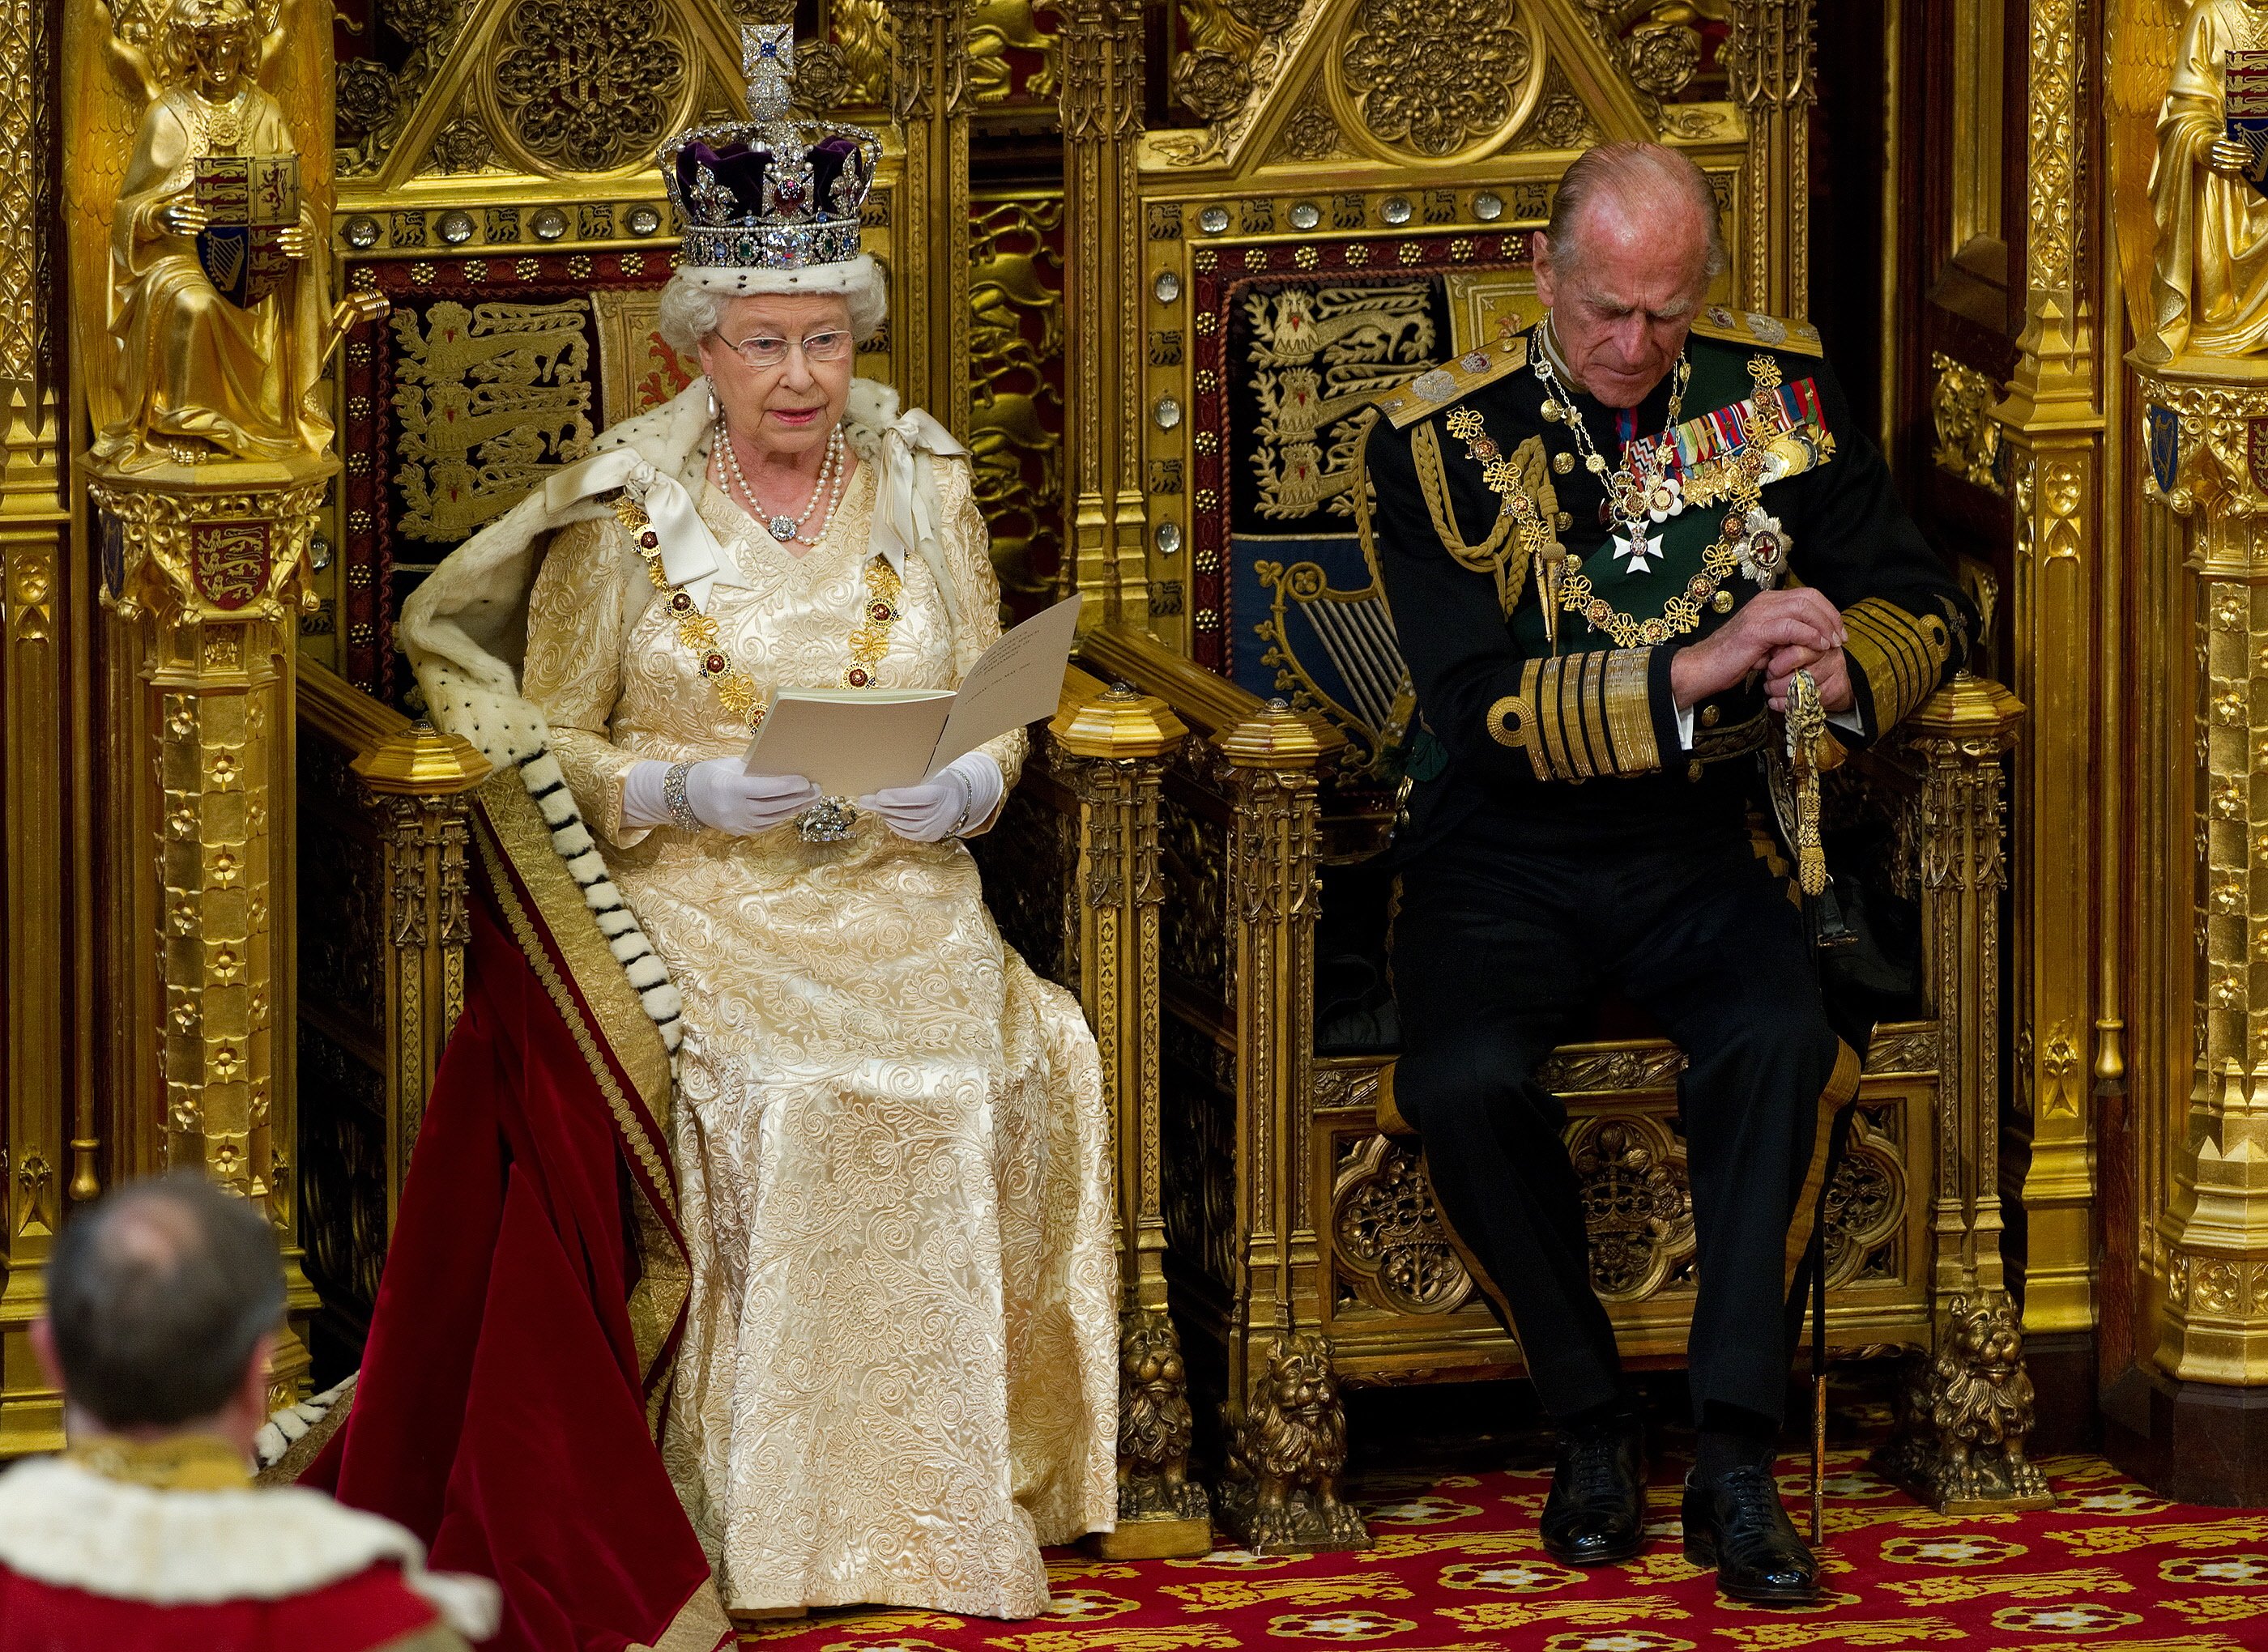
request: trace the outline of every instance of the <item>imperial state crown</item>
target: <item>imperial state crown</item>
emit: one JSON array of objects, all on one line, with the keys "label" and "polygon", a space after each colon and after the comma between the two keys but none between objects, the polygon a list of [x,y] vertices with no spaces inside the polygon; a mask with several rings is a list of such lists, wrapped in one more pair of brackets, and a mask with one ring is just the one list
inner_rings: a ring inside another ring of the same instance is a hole
[{"label": "imperial state crown", "polygon": [[742,30],[749,121],[696,128],[677,135],[661,148],[656,159],[683,226],[682,262],[688,266],[792,269],[859,257],[859,217],[882,151],[879,136],[861,128],[795,119],[792,114],[792,26],[750,26]]}]

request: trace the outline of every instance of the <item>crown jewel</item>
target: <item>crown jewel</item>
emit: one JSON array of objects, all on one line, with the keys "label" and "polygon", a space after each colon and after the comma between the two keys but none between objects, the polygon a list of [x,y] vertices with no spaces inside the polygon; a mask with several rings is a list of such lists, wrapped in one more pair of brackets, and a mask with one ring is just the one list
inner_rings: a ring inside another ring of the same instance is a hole
[{"label": "crown jewel", "polygon": [[685,265],[792,269],[858,257],[860,214],[880,156],[880,140],[873,133],[853,126],[795,120],[792,115],[794,48],[792,26],[747,25],[741,31],[750,121],[694,128],[671,138],[656,158],[685,230],[682,259]]}]

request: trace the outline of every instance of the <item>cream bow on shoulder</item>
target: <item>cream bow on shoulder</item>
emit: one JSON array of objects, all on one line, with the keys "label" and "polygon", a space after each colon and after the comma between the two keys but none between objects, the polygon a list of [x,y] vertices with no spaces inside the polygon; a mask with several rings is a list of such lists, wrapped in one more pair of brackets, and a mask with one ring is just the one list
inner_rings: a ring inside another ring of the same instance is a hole
[{"label": "cream bow on shoulder", "polygon": [[672,584],[684,588],[704,611],[714,586],[747,587],[747,584],[716,541],[689,492],[678,479],[656,466],[637,448],[617,447],[552,474],[544,483],[545,508],[556,515],[581,500],[621,488],[642,503],[657,538],[664,572]]},{"label": "cream bow on shoulder", "polygon": [[917,554],[930,569],[954,624],[960,622],[955,584],[945,564],[941,543],[943,509],[933,463],[921,462],[916,455],[928,454],[932,460],[963,456],[968,452],[936,419],[919,408],[902,411],[895,388],[860,378],[853,381],[844,418],[846,433],[865,459],[879,466],[878,490],[871,543],[902,577],[907,554]]}]

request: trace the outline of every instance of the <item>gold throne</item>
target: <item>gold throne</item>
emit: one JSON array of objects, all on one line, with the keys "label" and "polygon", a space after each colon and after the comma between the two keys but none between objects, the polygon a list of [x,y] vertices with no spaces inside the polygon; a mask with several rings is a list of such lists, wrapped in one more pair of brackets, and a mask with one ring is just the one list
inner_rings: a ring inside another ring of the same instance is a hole
[{"label": "gold throne", "polygon": [[[1161,910],[1157,958],[1123,1023],[1155,1042],[1159,1081],[1152,1232],[1197,1393],[1221,1408],[1222,1504],[1239,1536],[1272,1548],[1346,1547],[1365,1539],[1334,1494],[1345,1446],[1338,1387],[1519,1375],[1523,1355],[1489,1311],[1435,1210],[1416,1150],[1377,1128],[1395,1063],[1380,948],[1387,895],[1365,867],[1385,844],[1409,692],[1388,614],[1356,548],[1348,505],[1369,398],[1535,315],[1527,246],[1572,155],[1603,137],[1667,139],[1687,150],[1716,184],[1735,256],[1721,297],[1758,311],[1800,311],[1808,249],[1800,135],[1808,103],[1801,6],[1739,5],[1712,68],[1677,7],[1357,5],[1308,7],[1292,27],[1259,27],[1242,8],[1195,5],[1168,75],[1189,125],[1144,136],[1135,174],[1139,235],[1115,319],[1143,350],[1118,446],[1120,510],[1079,543],[1074,572],[1106,614],[1082,640],[1078,664],[1123,701],[1170,709],[1187,740],[1131,765],[1156,809],[1138,821],[1140,885]],[[1997,684],[1964,675],[1840,780],[1842,811],[1868,826],[1867,879],[1913,915],[1920,985],[1875,1038],[1826,1210],[1827,1335],[1837,1354],[1914,1351],[1913,1394],[1975,1355],[1973,1324],[2016,1325],[2001,1272],[1999,967],[2002,768],[2021,709]],[[1595,1281],[1632,1365],[1681,1363],[1693,1296],[1691,1210],[1673,1118],[1679,1052],[1635,1030],[1561,1048],[1546,1071],[1570,1109],[1569,1147],[1585,1179]],[[1918,1428],[1893,1460],[1944,1507],[2003,1506],[2036,1491],[2018,1454],[1972,1473],[1956,1441]],[[1448,32],[1472,73],[1456,85],[1417,84],[1390,69],[1412,36]],[[1010,811],[1031,842],[1050,797],[1027,785]],[[1299,1461],[1267,1461],[1286,1428],[1304,1442]]]}]

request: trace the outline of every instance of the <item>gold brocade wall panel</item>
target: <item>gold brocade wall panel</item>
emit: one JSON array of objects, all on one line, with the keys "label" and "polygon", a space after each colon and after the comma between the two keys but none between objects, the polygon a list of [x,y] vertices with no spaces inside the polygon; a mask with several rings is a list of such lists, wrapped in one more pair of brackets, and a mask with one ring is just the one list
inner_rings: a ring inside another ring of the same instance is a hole
[{"label": "gold brocade wall panel", "polygon": [[1035,610],[1056,596],[1064,570],[1065,503],[1064,452],[1066,322],[1064,297],[1064,203],[1060,190],[1025,186],[976,189],[972,201],[968,444],[971,452],[975,495],[990,528],[992,557],[1007,605],[1016,613]]}]

